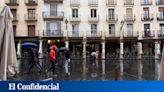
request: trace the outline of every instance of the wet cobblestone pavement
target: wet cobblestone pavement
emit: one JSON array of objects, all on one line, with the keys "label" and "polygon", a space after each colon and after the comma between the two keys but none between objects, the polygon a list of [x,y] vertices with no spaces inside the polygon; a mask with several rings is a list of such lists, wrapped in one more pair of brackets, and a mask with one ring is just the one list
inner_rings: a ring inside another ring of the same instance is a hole
[{"label": "wet cobblestone pavement", "polygon": [[[71,68],[70,70],[71,74],[69,77],[65,75],[63,63],[63,61],[59,61],[58,65],[56,65],[56,71],[57,75],[55,78],[55,80],[114,80],[115,78],[115,72],[114,68],[119,64],[118,59],[117,61],[111,60],[106,60],[106,73],[107,74],[103,75],[102,74],[101,62],[99,62],[99,67],[96,69],[93,68],[91,64],[90,66],[89,60],[87,60],[85,72],[83,70],[83,60],[81,59],[71,59]],[[29,60],[25,58],[23,59],[18,59],[19,65],[20,65],[19,70],[19,74],[18,74],[13,78],[7,78],[10,80],[46,80],[52,80],[52,76],[51,71],[47,73],[46,74],[45,70],[52,66],[50,66],[50,62],[47,61],[47,58],[41,59],[39,60],[42,66],[42,68],[43,72],[40,74],[35,66],[30,73],[27,73],[29,66],[28,67],[30,60]],[[123,80],[138,80],[137,73],[138,72],[137,67],[137,61],[132,63],[128,62],[124,63],[124,68],[125,66]],[[143,69],[143,80],[154,80],[154,74],[155,76],[153,63],[151,65],[151,62],[146,62],[144,63],[143,64],[144,68]]]}]

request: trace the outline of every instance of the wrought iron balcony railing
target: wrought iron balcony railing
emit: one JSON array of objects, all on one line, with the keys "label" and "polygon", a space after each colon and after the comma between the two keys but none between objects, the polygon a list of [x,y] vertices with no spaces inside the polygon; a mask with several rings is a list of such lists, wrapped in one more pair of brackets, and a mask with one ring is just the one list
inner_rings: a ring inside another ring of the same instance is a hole
[{"label": "wrought iron balcony railing", "polygon": [[92,31],[87,31],[86,34],[87,37],[101,37],[102,35],[102,31],[98,30],[90,30]]},{"label": "wrought iron balcony railing", "polygon": [[118,20],[118,15],[116,14],[108,14],[107,16],[107,20],[106,18],[107,22],[112,23],[119,21]]},{"label": "wrought iron balcony railing", "polygon": [[116,4],[117,4],[115,0],[106,0],[106,5],[109,6],[116,6]]},{"label": "wrought iron balcony railing", "polygon": [[129,21],[133,22],[132,21],[134,22],[136,20],[135,15],[125,15],[124,20],[128,22]]},{"label": "wrought iron balcony railing", "polygon": [[143,31],[143,36],[142,34],[143,38],[145,38],[155,37],[155,35],[154,30],[150,30],[148,29]]},{"label": "wrought iron balcony railing", "polygon": [[64,12],[57,11],[53,12],[45,11],[43,13],[43,18],[46,19],[51,19],[49,20],[53,19],[62,20],[64,19]]},{"label": "wrought iron balcony railing", "polygon": [[19,0],[5,0],[5,3],[9,6],[18,6],[19,4]]},{"label": "wrought iron balcony railing", "polygon": [[157,13],[157,20],[162,21],[164,21],[164,12],[160,12],[162,13]]},{"label": "wrought iron balcony railing", "polygon": [[58,30],[44,30],[43,32],[43,36],[46,37],[63,37],[63,31],[62,33],[61,29],[56,29]]},{"label": "wrought iron balcony railing", "polygon": [[141,16],[141,20],[144,21],[151,21],[155,18],[153,18],[153,14],[142,14]]},{"label": "wrought iron balcony railing", "polygon": [[25,14],[25,20],[28,22],[32,22],[37,21],[37,19],[38,15],[36,14]]},{"label": "wrought iron balcony railing", "polygon": [[142,0],[141,3],[141,5],[152,5],[152,1],[150,0]]},{"label": "wrought iron balcony railing", "polygon": [[28,6],[34,6],[38,4],[38,0],[25,0],[25,4]]}]

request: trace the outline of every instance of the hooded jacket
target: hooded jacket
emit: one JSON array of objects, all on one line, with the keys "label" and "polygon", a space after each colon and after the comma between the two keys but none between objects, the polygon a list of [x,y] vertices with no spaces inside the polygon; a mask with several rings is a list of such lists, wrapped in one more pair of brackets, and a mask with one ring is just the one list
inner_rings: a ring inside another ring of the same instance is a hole
[{"label": "hooded jacket", "polygon": [[55,51],[56,47],[54,46],[52,46],[52,47],[49,54],[49,61],[51,61],[55,62],[56,60],[56,52]]}]

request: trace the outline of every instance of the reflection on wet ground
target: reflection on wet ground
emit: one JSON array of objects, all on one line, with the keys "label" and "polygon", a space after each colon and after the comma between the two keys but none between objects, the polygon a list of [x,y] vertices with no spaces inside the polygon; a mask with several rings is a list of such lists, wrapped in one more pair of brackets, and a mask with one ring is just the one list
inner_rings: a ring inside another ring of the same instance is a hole
[{"label": "reflection on wet ground", "polygon": [[[77,57],[72,59],[71,58],[71,62],[70,69],[71,74],[69,77],[65,75],[64,68],[64,63],[62,59],[59,60],[58,65],[56,65],[56,71],[57,77],[56,75],[55,80],[114,80],[115,78],[116,71],[115,69],[119,64],[119,60],[117,59],[106,59],[105,64],[106,69],[105,67],[106,74],[104,75],[102,75],[102,70],[101,59],[99,62],[99,66],[97,67],[93,66],[89,61],[89,59],[86,59],[86,67],[82,67],[84,66],[83,61],[84,60]],[[42,67],[43,72],[40,74],[35,66],[33,68],[30,73],[28,73],[29,65],[31,60],[30,60],[27,58],[21,58],[23,59],[18,59],[19,65],[19,73],[16,77],[12,78],[9,78],[9,80],[41,80],[50,79],[52,78],[52,74],[51,71],[47,73],[45,72],[51,65],[47,58],[44,58],[39,60]],[[124,74],[123,79],[126,80],[138,80],[137,73],[138,75],[137,64],[137,59],[133,59],[135,60],[124,60]],[[154,74],[155,76],[154,69],[154,63],[152,62],[144,62],[143,65],[144,66],[143,71],[143,80],[154,80]]]}]

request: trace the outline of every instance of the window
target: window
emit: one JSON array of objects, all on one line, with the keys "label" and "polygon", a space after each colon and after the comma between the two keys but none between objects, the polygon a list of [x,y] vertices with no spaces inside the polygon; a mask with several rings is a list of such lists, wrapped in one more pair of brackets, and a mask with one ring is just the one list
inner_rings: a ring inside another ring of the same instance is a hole
[{"label": "window", "polygon": [[77,24],[73,24],[72,27],[72,34],[74,35],[78,35],[79,33],[79,25]]},{"label": "window", "polygon": [[35,36],[35,25],[28,25],[28,36]]},{"label": "window", "polygon": [[109,9],[108,12],[109,16],[108,14],[109,18],[110,19],[114,19],[114,14],[115,16],[114,9]]},{"label": "window", "polygon": [[159,12],[158,16],[160,19],[164,19],[164,7],[159,7]]},{"label": "window", "polygon": [[160,24],[160,30],[159,33],[160,31],[159,35],[161,36],[164,36],[164,24]]},{"label": "window", "polygon": [[51,2],[50,7],[50,16],[57,16],[58,15],[57,8],[57,4],[52,4]]},{"label": "window", "polygon": [[91,9],[91,18],[96,18],[97,16],[97,10],[95,9]]},{"label": "window", "polygon": [[17,3],[17,0],[10,0],[10,3],[15,3],[13,4]]},{"label": "window", "polygon": [[156,0],[157,2],[157,4],[164,4],[164,0]]},{"label": "window", "polygon": [[115,24],[109,24],[109,34],[115,34]]},{"label": "window", "polygon": [[127,24],[127,35],[133,35],[133,24]]},{"label": "window", "polygon": [[144,24],[144,33],[146,37],[151,36],[150,25],[151,24]]},{"label": "window", "polygon": [[11,11],[13,15],[14,21],[16,18],[16,14],[17,16],[16,11],[17,13],[16,9],[11,9]]},{"label": "window", "polygon": [[16,35],[16,25],[13,25],[13,33],[15,37]]},{"label": "window", "polygon": [[91,34],[97,34],[97,24],[91,24]]},{"label": "window", "polygon": [[61,32],[61,22],[47,22],[47,31],[48,35],[59,35]]},{"label": "window", "polygon": [[35,17],[35,9],[28,9],[28,19],[34,19]]},{"label": "window", "polygon": [[149,9],[150,8],[146,7],[144,8],[143,9],[143,14],[144,18],[149,18]]},{"label": "window", "polygon": [[132,18],[133,13],[132,8],[126,8],[126,19],[131,20]]},{"label": "window", "polygon": [[72,17],[74,18],[78,18],[78,9],[72,9]]}]

